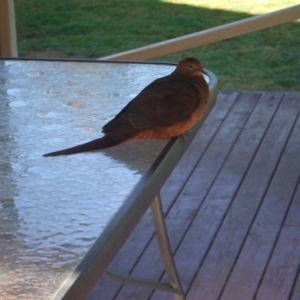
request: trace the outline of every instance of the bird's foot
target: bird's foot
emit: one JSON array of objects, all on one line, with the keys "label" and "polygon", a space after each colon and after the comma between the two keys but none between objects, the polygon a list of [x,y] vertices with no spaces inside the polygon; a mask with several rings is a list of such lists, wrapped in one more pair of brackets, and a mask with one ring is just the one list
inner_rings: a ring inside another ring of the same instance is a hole
[{"label": "bird's foot", "polygon": [[180,136],[182,140],[184,145],[186,144],[185,135],[188,139],[189,135],[189,131],[184,132],[181,136]]},{"label": "bird's foot", "polygon": [[189,137],[189,131],[187,129],[187,131],[183,133],[183,135]]}]

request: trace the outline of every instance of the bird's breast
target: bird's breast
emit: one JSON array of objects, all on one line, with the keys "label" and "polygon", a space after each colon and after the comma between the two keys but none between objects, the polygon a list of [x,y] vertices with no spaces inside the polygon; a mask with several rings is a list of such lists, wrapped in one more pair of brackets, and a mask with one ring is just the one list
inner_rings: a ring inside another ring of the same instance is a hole
[{"label": "bird's breast", "polygon": [[181,121],[170,126],[165,127],[157,126],[142,131],[134,138],[141,139],[156,139],[160,140],[169,139],[173,137],[176,137],[181,135],[188,131],[198,120],[202,118],[206,110],[207,106],[207,102],[201,102],[194,112],[192,113],[190,117],[183,121]]}]

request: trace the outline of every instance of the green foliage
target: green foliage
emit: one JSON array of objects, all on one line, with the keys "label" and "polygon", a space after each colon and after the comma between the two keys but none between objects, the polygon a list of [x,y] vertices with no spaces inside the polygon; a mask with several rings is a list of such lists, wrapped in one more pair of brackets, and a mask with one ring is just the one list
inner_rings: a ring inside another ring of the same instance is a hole
[{"label": "green foliage", "polygon": [[[249,13],[231,10],[235,3],[229,3],[227,7],[219,8],[223,0],[213,1],[214,8],[209,6],[212,2],[207,0],[199,1],[186,0],[178,1],[142,0],[39,0],[15,0],[18,37],[19,56],[27,57],[86,58],[95,58],[136,48],[246,18],[251,17]],[[229,90],[300,91],[300,22],[293,22],[232,39],[227,40],[159,58],[156,60],[177,62],[180,58],[192,55],[201,59],[206,67],[214,72],[218,76],[221,90]],[[242,2],[240,9],[256,12],[258,8],[250,5],[253,0]],[[279,0],[275,2],[283,7],[285,2],[293,5],[292,0]],[[196,3],[197,5],[186,5]]]}]

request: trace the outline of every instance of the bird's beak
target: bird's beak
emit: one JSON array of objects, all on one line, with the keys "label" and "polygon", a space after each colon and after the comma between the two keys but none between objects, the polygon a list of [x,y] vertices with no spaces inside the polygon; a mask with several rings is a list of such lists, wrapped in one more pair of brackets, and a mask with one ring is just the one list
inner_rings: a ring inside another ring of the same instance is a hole
[{"label": "bird's beak", "polygon": [[197,71],[203,76],[205,74],[203,70],[198,69]]}]

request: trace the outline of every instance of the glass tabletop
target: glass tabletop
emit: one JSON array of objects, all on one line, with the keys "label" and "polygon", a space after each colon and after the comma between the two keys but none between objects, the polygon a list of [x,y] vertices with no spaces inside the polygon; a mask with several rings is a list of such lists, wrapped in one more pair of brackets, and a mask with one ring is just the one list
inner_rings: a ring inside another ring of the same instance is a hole
[{"label": "glass tabletop", "polygon": [[110,222],[165,147],[168,141],[134,141],[109,149],[76,155],[45,158],[42,154],[80,144],[102,136],[101,127],[113,117],[150,82],[173,71],[175,65],[103,62],[16,60],[2,60],[0,62],[0,253],[0,299],[51,299],[67,278],[71,274],[93,244]]}]

